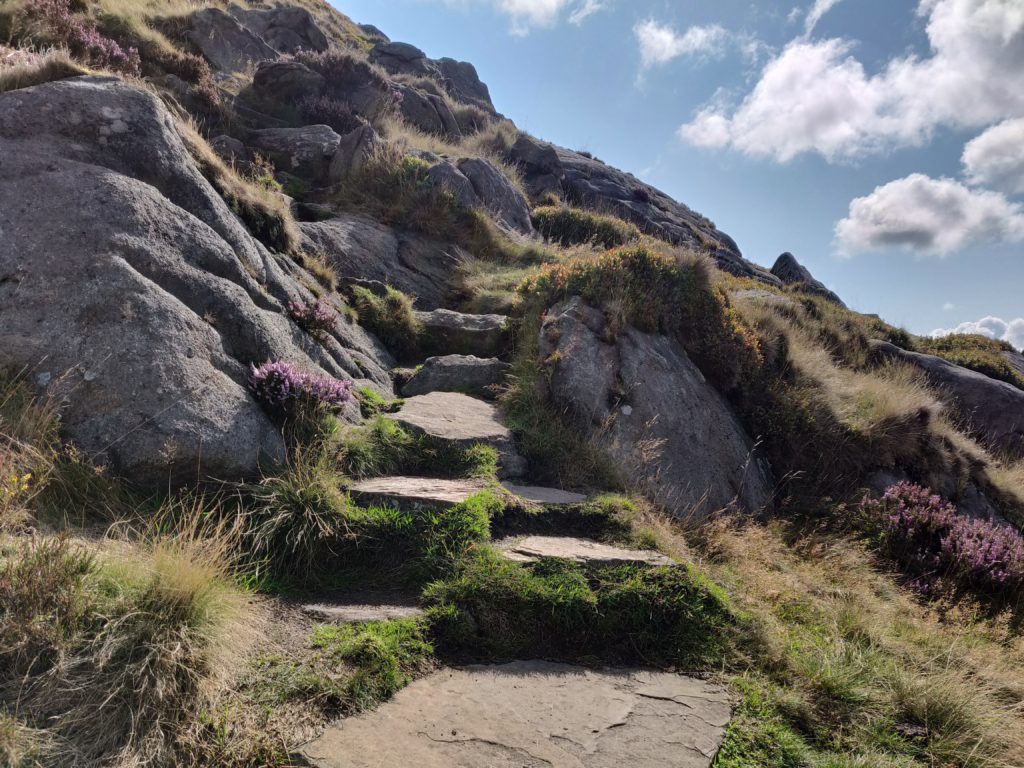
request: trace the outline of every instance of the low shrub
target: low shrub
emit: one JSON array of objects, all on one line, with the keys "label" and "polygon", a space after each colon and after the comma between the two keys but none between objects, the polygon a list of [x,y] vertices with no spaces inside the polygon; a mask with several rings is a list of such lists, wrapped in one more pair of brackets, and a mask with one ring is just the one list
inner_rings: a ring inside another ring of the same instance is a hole
[{"label": "low shrub", "polygon": [[919,337],[911,345],[900,345],[906,348],[940,357],[948,361],[1024,389],[1024,376],[1008,362],[1002,353],[1016,351],[1009,343],[978,335],[966,334],[953,334],[937,338]]},{"label": "low shrub", "polygon": [[328,96],[309,96],[299,102],[297,107],[300,118],[305,125],[321,124],[327,125],[340,135],[344,136],[362,125],[362,120],[355,114],[347,103]]},{"label": "low shrub", "polygon": [[313,302],[289,302],[287,309],[290,317],[302,328],[315,337],[323,338],[330,334],[336,327],[339,317],[329,302],[321,298]]},{"label": "low shrub", "polygon": [[289,413],[304,409],[315,409],[322,406],[332,407],[341,405],[351,399],[352,382],[348,380],[343,381],[328,377],[303,373],[287,362],[268,362],[258,366],[250,365],[249,387],[254,396],[263,404],[278,412]]},{"label": "low shrub", "polygon": [[353,306],[362,325],[377,336],[385,346],[399,359],[405,361],[415,359],[419,353],[421,327],[413,312],[413,302],[411,298],[389,286],[382,297],[361,286],[352,286],[350,290]]},{"label": "low shrub", "polygon": [[908,482],[901,482],[888,488],[880,499],[865,499],[860,506],[866,523],[875,532],[885,553],[927,582],[935,577],[948,578],[961,585],[994,595],[1015,596],[1024,584],[1024,538],[1018,530],[1009,526],[958,514],[956,508],[928,489]]},{"label": "low shrub", "polygon": [[546,239],[567,247],[582,244],[591,244],[609,248],[616,248],[639,239],[641,233],[637,227],[614,216],[603,215],[580,209],[561,206],[543,206],[534,209],[531,215],[534,225]]},{"label": "low shrub", "polygon": [[140,71],[140,59],[138,51],[134,48],[123,49],[117,42],[101,34],[92,23],[72,12],[70,0],[27,0],[22,9],[25,24],[31,29],[39,31],[51,44],[68,48],[73,56],[94,67],[109,69],[131,75],[138,75]]},{"label": "low shrub", "polygon": [[512,563],[486,551],[470,559],[453,578],[429,585],[424,594],[438,647],[469,658],[491,660],[535,658],[569,661],[598,659],[602,662],[676,668],[705,669],[722,662],[736,620],[723,594],[689,567],[653,568],[630,566],[588,568],[562,560],[545,560],[530,567]]},{"label": "low shrub", "polygon": [[711,284],[709,274],[710,267],[704,258],[690,252],[661,253],[647,246],[634,246],[543,266],[539,274],[526,280],[520,287],[521,292],[539,302],[542,309],[571,296],[580,296],[591,305],[619,313],[619,322],[628,323],[642,331],[665,334],[678,340],[712,382],[723,392],[735,388],[743,378],[755,375],[763,360],[757,337],[743,322],[723,290]]}]

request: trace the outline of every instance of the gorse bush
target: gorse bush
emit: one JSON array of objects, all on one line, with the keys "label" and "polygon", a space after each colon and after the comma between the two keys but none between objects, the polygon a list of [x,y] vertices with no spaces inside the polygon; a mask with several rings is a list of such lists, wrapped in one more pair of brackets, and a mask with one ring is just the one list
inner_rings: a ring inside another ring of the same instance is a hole
[{"label": "gorse bush", "polygon": [[880,499],[865,499],[861,506],[868,526],[876,532],[881,546],[888,555],[925,580],[941,577],[952,579],[956,583],[995,595],[1014,596],[1024,585],[1024,538],[1018,530],[1009,526],[960,515],[952,504],[947,503],[928,489],[908,482],[902,482],[888,488]]},{"label": "gorse bush", "polygon": [[545,309],[558,300],[580,295],[588,304],[620,314],[618,320],[642,331],[665,334],[678,340],[710,379],[722,390],[734,389],[744,375],[752,375],[762,364],[762,356],[756,335],[743,323],[723,290],[710,284],[709,265],[701,256],[684,252],[665,254],[646,246],[636,246],[606,252],[602,254],[570,259],[562,263],[544,265],[539,273],[525,281],[519,290],[540,302]]},{"label": "gorse bush", "polygon": [[117,42],[102,35],[92,23],[72,13],[70,0],[27,0],[22,11],[25,23],[31,28],[39,29],[54,44],[67,47],[73,55],[91,66],[110,69],[131,75],[139,75],[140,57],[136,48],[123,49]]},{"label": "gorse bush", "polygon": [[592,244],[610,248],[622,246],[639,239],[641,233],[637,227],[614,216],[603,215],[580,209],[561,206],[542,206],[533,210],[531,217],[536,228],[547,239],[563,246],[570,246],[582,244]]}]

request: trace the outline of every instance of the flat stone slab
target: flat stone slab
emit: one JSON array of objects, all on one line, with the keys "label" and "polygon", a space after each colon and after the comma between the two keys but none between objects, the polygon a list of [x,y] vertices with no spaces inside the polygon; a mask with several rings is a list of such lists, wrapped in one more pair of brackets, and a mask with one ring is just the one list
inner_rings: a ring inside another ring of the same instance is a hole
[{"label": "flat stone slab", "polygon": [[509,318],[503,315],[491,314],[479,315],[460,313],[445,309],[438,309],[430,311],[415,311],[415,317],[421,327],[421,342],[428,354],[437,355],[472,355],[483,358],[497,357],[507,350],[511,338]]},{"label": "flat stone slab", "polygon": [[600,671],[547,662],[531,661],[495,666],[446,669],[414,682],[377,710],[343,720],[301,749],[301,756],[316,768],[377,768],[381,766],[413,766],[425,768],[708,768],[721,745],[732,713],[728,690],[712,683],[669,673],[619,670]]},{"label": "flat stone slab", "polygon": [[460,393],[434,392],[407,399],[399,412],[386,416],[408,428],[436,439],[465,447],[480,443],[493,446],[498,452],[503,477],[518,477],[524,475],[526,468],[525,460],[516,452],[511,433],[500,420],[499,410],[492,404]]},{"label": "flat stone slab", "polygon": [[415,606],[380,604],[350,604],[312,603],[301,606],[302,610],[316,620],[339,624],[358,623],[417,617],[423,615],[423,610]]},{"label": "flat stone slab", "polygon": [[452,480],[416,477],[393,476],[370,479],[358,482],[350,487],[350,494],[364,504],[391,504],[400,508],[425,506],[440,507],[449,507],[461,503],[475,494],[484,490],[486,486],[483,482],[475,480]]},{"label": "flat stone slab", "polygon": [[497,389],[505,380],[509,369],[509,364],[495,358],[481,358],[470,355],[447,355],[428,358],[418,370],[402,385],[401,392],[404,397],[412,397],[438,391],[457,392],[493,399]]},{"label": "flat stone slab", "polygon": [[522,486],[507,482],[501,483],[506,491],[528,502],[544,506],[562,506],[578,504],[585,502],[587,498],[585,495],[556,489],[534,486]]},{"label": "flat stone slab", "polygon": [[652,550],[636,550],[613,546],[586,539],[567,537],[541,536],[528,536],[506,539],[498,542],[494,545],[500,550],[505,558],[518,562],[535,562],[545,557],[568,559],[581,563],[594,564],[613,564],[636,563],[657,566],[676,564],[671,558]]}]

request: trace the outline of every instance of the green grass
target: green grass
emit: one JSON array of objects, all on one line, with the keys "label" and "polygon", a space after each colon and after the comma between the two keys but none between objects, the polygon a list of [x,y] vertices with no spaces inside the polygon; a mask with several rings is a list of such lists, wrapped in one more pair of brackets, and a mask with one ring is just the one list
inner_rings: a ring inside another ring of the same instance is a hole
[{"label": "green grass", "polygon": [[628,566],[587,568],[566,561],[546,560],[531,566],[505,561],[493,553],[484,551],[468,561],[452,579],[431,584],[424,593],[439,650],[461,657],[490,660],[530,658],[684,668],[705,670],[721,662],[737,620],[723,594],[689,567],[653,568]]},{"label": "green grass", "polygon": [[983,336],[966,334],[955,334],[939,338],[917,337],[906,348],[940,357],[948,361],[1024,389],[1024,378],[1003,356],[1004,352],[1013,351],[1013,347],[1005,342],[989,339]]},{"label": "green grass", "polygon": [[372,389],[368,387],[361,387],[356,390],[356,396],[359,402],[361,411],[364,418],[370,418],[387,413],[393,413],[399,410],[404,403],[404,400],[400,399],[387,400]]},{"label": "green grass", "polygon": [[384,296],[380,296],[361,286],[350,287],[352,298],[352,304],[362,325],[376,335],[381,341],[399,360],[406,361],[415,360],[420,352],[420,341],[421,327],[413,312],[412,299],[399,291],[388,286]]},{"label": "green grass", "polygon": [[531,217],[536,228],[548,240],[567,247],[584,244],[590,244],[606,248],[616,248],[640,239],[641,233],[636,226],[614,216],[598,214],[590,211],[562,206],[541,206],[533,210]]}]

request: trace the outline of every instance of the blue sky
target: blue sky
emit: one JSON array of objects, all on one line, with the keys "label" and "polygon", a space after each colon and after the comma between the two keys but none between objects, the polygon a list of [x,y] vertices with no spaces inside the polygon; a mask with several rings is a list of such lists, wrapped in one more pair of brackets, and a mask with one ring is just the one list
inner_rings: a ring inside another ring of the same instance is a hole
[{"label": "blue sky", "polygon": [[634,173],[707,216],[737,241],[745,256],[768,267],[780,252],[789,250],[856,309],[876,313],[919,334],[957,327],[1024,342],[1024,0],[795,0],[791,2],[645,0],[331,0],[347,16],[378,26],[393,39],[414,43],[432,57],[449,56],[475,63],[499,110],[534,135],[596,156]]}]

